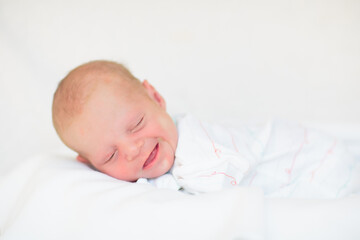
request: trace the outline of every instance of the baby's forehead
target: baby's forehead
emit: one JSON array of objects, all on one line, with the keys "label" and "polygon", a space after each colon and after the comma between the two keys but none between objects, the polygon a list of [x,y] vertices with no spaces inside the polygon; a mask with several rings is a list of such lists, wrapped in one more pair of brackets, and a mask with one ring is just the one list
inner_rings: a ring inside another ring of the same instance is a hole
[{"label": "baby's forehead", "polygon": [[135,107],[144,102],[147,98],[144,89],[139,89],[139,87],[135,87],[130,84],[119,83],[111,83],[99,84],[91,91],[87,100],[83,102],[82,107],[81,113],[93,113],[90,115],[95,116],[101,114],[108,116],[122,111],[122,109],[134,110],[138,109]]},{"label": "baby's forehead", "polygon": [[103,97],[109,97],[114,96],[121,97],[125,101],[132,101],[141,98],[144,94],[144,90],[141,85],[135,82],[130,81],[122,76],[114,75],[110,75],[102,81],[97,82],[91,90],[90,95],[99,95]]}]

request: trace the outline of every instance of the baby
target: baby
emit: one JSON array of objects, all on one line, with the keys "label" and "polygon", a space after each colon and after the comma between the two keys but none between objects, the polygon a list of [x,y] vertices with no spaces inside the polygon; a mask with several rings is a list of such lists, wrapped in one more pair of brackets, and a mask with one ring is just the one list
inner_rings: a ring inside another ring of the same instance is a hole
[{"label": "baby", "polygon": [[359,161],[346,151],[345,147],[338,139],[324,135],[301,125],[278,121],[273,121],[261,127],[246,125],[233,129],[200,121],[190,115],[185,115],[174,120],[167,114],[165,100],[148,81],[139,82],[123,65],[108,61],[93,61],[80,66],[69,73],[60,83],[54,95],[53,108],[53,122],[56,130],[62,141],[70,148],[78,153],[77,160],[90,165],[102,172],[118,179],[132,182],[140,180],[149,181],[157,186],[186,191],[193,194],[220,190],[226,187],[243,186],[252,186],[261,187],[267,196],[282,197],[305,197],[332,198],[344,196],[359,191],[360,175]]},{"label": "baby", "polygon": [[114,62],[106,61],[93,61],[78,67],[69,73],[60,83],[54,95],[53,106],[53,124],[61,140],[70,148],[78,153],[77,160],[91,165],[98,170],[115,178],[127,181],[135,181],[141,178],[155,178],[169,171],[173,164],[178,137],[176,127],[172,119],[166,111],[166,104],[164,99],[148,81],[141,82],[137,79],[123,66]]}]

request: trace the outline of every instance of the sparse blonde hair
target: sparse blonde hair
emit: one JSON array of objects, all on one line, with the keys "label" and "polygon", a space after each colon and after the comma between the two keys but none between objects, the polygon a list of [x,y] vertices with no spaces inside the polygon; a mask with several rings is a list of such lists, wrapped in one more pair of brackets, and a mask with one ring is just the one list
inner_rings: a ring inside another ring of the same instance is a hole
[{"label": "sparse blonde hair", "polygon": [[62,137],[62,133],[71,123],[75,116],[81,112],[84,105],[95,88],[99,84],[114,81],[117,83],[121,84],[126,82],[133,86],[137,86],[141,85],[140,81],[132,75],[130,71],[121,64],[110,61],[98,60],[86,63],[74,69],[62,80],[60,82],[54,94],[52,108],[52,114],[53,124],[56,131],[60,138],[64,141]]}]

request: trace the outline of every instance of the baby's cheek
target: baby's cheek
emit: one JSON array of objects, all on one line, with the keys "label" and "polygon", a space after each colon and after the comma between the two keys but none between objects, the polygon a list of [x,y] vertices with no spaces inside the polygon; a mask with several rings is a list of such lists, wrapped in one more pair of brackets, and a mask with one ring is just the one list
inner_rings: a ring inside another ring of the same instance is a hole
[{"label": "baby's cheek", "polygon": [[164,168],[166,168],[166,171],[170,170],[170,169],[172,166],[174,162],[175,154],[175,148],[174,150],[172,145],[168,143],[167,150],[164,157],[165,158],[164,161]]},{"label": "baby's cheek", "polygon": [[126,181],[131,181],[129,182],[136,181],[139,177],[140,179],[140,173],[139,169],[127,168],[122,168],[117,170],[116,174],[119,176],[118,179]]},{"label": "baby's cheek", "polygon": [[105,174],[117,179],[126,181],[130,181],[132,174],[128,171],[124,171],[124,169],[117,165],[113,164],[114,165],[109,165],[105,168],[101,170],[99,170]]}]

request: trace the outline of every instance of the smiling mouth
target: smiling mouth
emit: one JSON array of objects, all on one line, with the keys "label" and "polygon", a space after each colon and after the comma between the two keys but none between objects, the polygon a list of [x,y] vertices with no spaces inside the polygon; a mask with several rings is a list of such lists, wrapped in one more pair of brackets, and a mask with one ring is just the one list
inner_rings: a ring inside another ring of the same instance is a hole
[{"label": "smiling mouth", "polygon": [[155,147],[152,152],[151,152],[149,156],[145,162],[143,166],[143,169],[150,168],[148,167],[152,164],[150,163],[153,163],[157,155],[159,147],[159,143],[157,143]]}]

